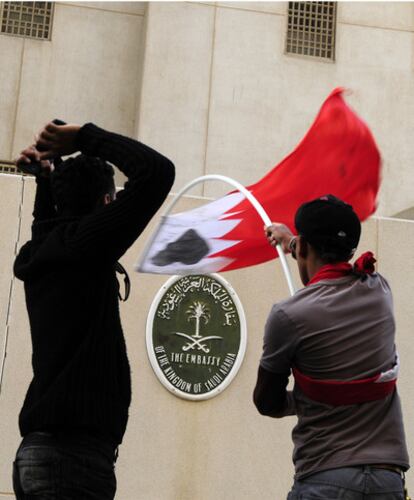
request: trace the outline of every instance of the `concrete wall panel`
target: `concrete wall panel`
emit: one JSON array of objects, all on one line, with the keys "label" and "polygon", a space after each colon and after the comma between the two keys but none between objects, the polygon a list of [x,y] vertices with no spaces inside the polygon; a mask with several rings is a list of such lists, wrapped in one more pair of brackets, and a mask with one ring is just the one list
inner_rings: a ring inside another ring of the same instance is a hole
[{"label": "concrete wall panel", "polygon": [[[380,71],[389,73],[398,72],[407,72],[411,70],[413,66],[413,61],[412,57],[413,53],[412,44],[414,34],[410,32],[400,31],[369,29],[360,26],[346,25],[338,25],[338,38],[336,58],[339,68],[343,71],[351,71],[358,67],[366,74]],[[364,50],[360,49],[364,46]]]},{"label": "concrete wall panel", "polygon": [[0,66],[4,69],[0,74],[0,114],[1,118],[0,123],[0,159],[10,160],[13,158],[12,153],[12,146],[14,134],[14,129],[17,106],[19,95],[19,91],[23,46],[25,41],[21,38],[14,38],[3,35],[0,35]]},{"label": "concrete wall panel", "polygon": [[[412,301],[414,294],[414,263],[413,256],[414,234],[414,222],[400,221],[393,219],[379,219],[378,238],[379,247],[378,252],[379,270],[389,281],[393,294],[396,319],[396,341],[401,360],[401,369],[399,379],[398,389],[401,397],[406,431],[411,459],[412,461],[414,454],[414,436],[412,430],[412,423],[414,419],[414,391],[412,380],[414,373],[413,363],[414,351],[414,346],[412,341],[414,316],[413,312]],[[408,489],[412,491],[414,487],[414,480],[411,474],[408,474]]]},{"label": "concrete wall panel", "polygon": [[137,15],[144,15],[146,10],[147,2],[139,1],[132,1],[108,2],[95,1],[91,2],[58,2],[67,5],[71,5],[96,9],[113,11],[114,12]]},{"label": "concrete wall panel", "polygon": [[[207,173],[218,173],[233,176],[240,182],[247,184],[256,179],[259,168],[263,164],[262,170],[273,163],[273,158],[269,158],[268,146],[261,147],[259,151],[251,146],[257,142],[260,134],[262,145],[264,137],[261,121],[266,119],[272,123],[272,118],[269,112],[270,106],[267,98],[275,99],[274,93],[268,85],[268,44],[274,46],[276,51],[280,47],[281,39],[279,32],[281,28],[281,18],[230,9],[218,9],[216,24],[216,34],[210,116],[210,123],[207,154]],[[211,196],[228,191],[228,187],[208,184],[205,189],[205,194]],[[244,64],[234,64],[234,60],[242,60]],[[268,33],[264,39],[259,34],[264,32]],[[261,93],[266,86],[267,91],[265,96]],[[257,72],[260,66],[260,78]],[[260,95],[263,99],[260,104]]]},{"label": "concrete wall panel", "polygon": [[14,153],[18,151],[33,139],[33,133],[48,120],[58,117],[70,122],[81,123],[92,121],[104,127],[130,135],[134,134],[138,70],[140,62],[137,54],[141,40],[142,17],[125,14],[117,14],[97,9],[92,9],[56,4],[52,37],[52,43],[25,39],[25,49]]},{"label": "concrete wall panel", "polygon": [[[8,327],[8,321],[11,298],[11,294],[13,286],[13,265],[16,245],[19,229],[19,217],[20,207],[22,200],[22,192],[23,186],[21,177],[17,177],[8,175],[0,175],[0,182],[3,187],[0,198],[0,210],[3,216],[0,220],[0,233],[2,236],[0,240],[0,256],[2,264],[2,272],[0,276],[0,372],[5,367],[8,341],[10,339]],[[2,405],[2,397],[4,377],[0,382],[0,409]],[[0,492],[1,490],[1,477],[0,479]]]},{"label": "concrete wall panel", "polygon": [[397,2],[393,1],[387,2],[358,2],[346,1],[344,2],[338,2],[338,21],[344,23],[365,26],[373,26],[379,28],[384,28],[398,30],[405,30],[414,31],[414,7],[413,2]]},{"label": "concrete wall panel", "polygon": [[139,139],[159,149],[173,160],[177,167],[177,177],[175,186],[179,188],[186,182],[195,177],[204,173],[211,63],[215,8],[205,4],[154,3],[149,6],[143,86],[139,109]]},{"label": "concrete wall panel", "polygon": [[[219,9],[217,15],[215,48],[207,161],[207,173],[221,173],[232,176],[244,184],[249,184],[258,180],[296,146],[310,125],[321,104],[332,88],[332,84],[328,83],[329,74],[334,70],[333,65],[309,60],[283,56],[284,48],[285,19],[282,17],[229,9]],[[308,86],[304,93],[303,82],[310,78],[315,71],[315,63],[319,74],[319,86]],[[227,189],[209,185],[204,192],[208,196],[216,196]]]},{"label": "concrete wall panel", "polygon": [[355,255],[357,257],[363,253],[367,251],[373,251],[374,255],[378,255],[378,218],[372,217],[366,221],[362,225],[362,229],[360,241]]},{"label": "concrete wall panel", "polygon": [[217,2],[217,7],[254,11],[272,14],[282,15],[286,15],[288,7],[286,2],[281,1],[279,2],[271,2],[273,1],[265,2],[248,2],[250,1],[243,2],[239,2]]},{"label": "concrete wall panel", "polygon": [[[31,362],[31,345],[30,332],[27,315],[22,282],[14,279],[11,299],[10,314],[8,320],[9,326],[7,354],[0,400],[0,433],[2,445],[0,475],[0,492],[12,492],[12,482],[11,478],[12,464],[20,439],[18,427],[18,416],[32,375]],[[14,248],[16,242],[18,249],[30,236],[31,214],[33,207],[35,185],[32,179],[25,179],[23,204],[21,216],[20,238],[17,242],[17,235],[10,235],[0,227],[5,241],[8,236]],[[1,193],[0,199],[7,199],[8,195],[15,195],[19,202],[21,198],[13,193],[21,185],[21,178],[16,176],[8,176],[7,184],[2,178],[0,187]],[[8,218],[9,228],[19,228],[19,214],[15,213],[13,218]],[[12,262],[5,269],[12,270]],[[14,251],[8,255],[14,260]],[[0,283],[1,291],[4,285]]]},{"label": "concrete wall panel", "polygon": [[2,460],[4,464],[0,469],[0,485],[1,491],[12,492],[12,465],[20,440],[21,440],[18,427],[18,416],[32,376],[31,359],[31,342],[23,289],[23,284],[16,280],[13,288],[12,305],[9,329],[9,336],[7,354],[0,404],[0,433],[2,441]]},{"label": "concrete wall panel", "polygon": [[[370,29],[368,38],[366,28],[344,25],[340,25],[338,30],[337,63],[334,80],[339,85],[345,85],[353,91],[347,100],[365,120],[372,130],[382,156],[383,163],[381,196],[378,211],[379,215],[394,214],[410,207],[414,204],[412,189],[412,176],[411,161],[412,153],[411,142],[407,139],[407,135],[414,125],[414,102],[412,98],[414,87],[412,77],[414,36],[412,33]],[[363,52],[360,46],[364,46]],[[392,101],[392,106],[388,105]]]},{"label": "concrete wall panel", "polygon": [[19,213],[22,200],[22,178],[20,177],[2,174],[0,177],[0,182],[3,186],[0,201],[0,212],[2,216],[0,219],[0,257],[2,264],[2,272],[0,275],[0,351],[2,354],[4,328],[7,321],[7,316],[9,299],[10,287],[13,275],[12,270],[15,252],[15,248],[19,230]]}]

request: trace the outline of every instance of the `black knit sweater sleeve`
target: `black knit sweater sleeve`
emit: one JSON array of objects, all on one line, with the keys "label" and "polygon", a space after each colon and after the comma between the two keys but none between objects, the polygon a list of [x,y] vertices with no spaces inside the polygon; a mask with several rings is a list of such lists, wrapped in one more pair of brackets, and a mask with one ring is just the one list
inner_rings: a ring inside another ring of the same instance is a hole
[{"label": "black knit sweater sleeve", "polygon": [[75,232],[71,234],[68,243],[70,250],[81,253],[83,257],[90,256],[108,261],[116,261],[122,256],[144,229],[153,216],[162,204],[173,184],[175,172],[174,165],[164,156],[147,146],[137,141],[99,128],[92,124],[87,124],[80,129],[77,139],[79,149],[82,153],[92,156],[96,156],[112,163],[122,171],[128,178],[123,190],[117,194],[116,200],[92,213],[82,218]]},{"label": "black knit sweater sleeve", "polygon": [[56,217],[56,211],[51,188],[50,177],[38,176],[36,178],[36,185],[37,183],[36,191],[33,215],[34,220],[32,221],[35,223],[51,219]]}]

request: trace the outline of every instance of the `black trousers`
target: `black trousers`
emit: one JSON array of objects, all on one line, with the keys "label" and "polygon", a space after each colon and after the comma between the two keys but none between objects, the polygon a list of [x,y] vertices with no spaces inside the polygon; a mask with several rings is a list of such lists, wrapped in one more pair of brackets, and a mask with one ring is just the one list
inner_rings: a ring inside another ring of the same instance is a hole
[{"label": "black trousers", "polygon": [[36,432],[28,435],[24,438],[17,452],[15,461],[13,465],[13,486],[17,500],[114,500],[116,489],[115,464],[117,451],[114,446],[104,441],[84,435],[72,434],[52,434],[44,432]]}]

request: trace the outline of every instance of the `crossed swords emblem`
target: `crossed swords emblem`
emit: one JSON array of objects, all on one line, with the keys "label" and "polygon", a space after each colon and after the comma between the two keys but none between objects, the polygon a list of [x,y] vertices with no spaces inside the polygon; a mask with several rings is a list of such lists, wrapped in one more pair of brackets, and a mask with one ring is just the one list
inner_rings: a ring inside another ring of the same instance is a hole
[{"label": "crossed swords emblem", "polygon": [[182,337],[186,338],[189,342],[181,348],[184,351],[186,351],[197,348],[197,350],[200,350],[207,354],[210,352],[210,348],[207,347],[207,345],[203,343],[209,340],[220,340],[224,337],[216,336],[208,336],[199,338],[195,338],[191,336],[181,332],[172,332],[175,334]]},{"label": "crossed swords emblem", "polygon": [[187,344],[182,347],[183,352],[196,349],[205,353],[209,353],[210,349],[204,342],[211,340],[220,340],[224,338],[222,337],[214,335],[202,337],[199,333],[200,329],[200,324],[202,320],[207,324],[210,318],[210,311],[207,304],[201,301],[195,300],[184,313],[188,316],[188,321],[195,320],[195,333],[193,336],[180,332],[172,332],[176,335],[183,337],[188,340]]}]

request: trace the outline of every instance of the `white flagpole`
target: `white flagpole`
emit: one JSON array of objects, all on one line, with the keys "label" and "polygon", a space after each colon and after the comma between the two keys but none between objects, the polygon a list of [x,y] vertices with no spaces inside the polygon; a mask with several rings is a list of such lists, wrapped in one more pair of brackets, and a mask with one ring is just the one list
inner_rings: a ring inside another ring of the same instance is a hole
[{"label": "white flagpole", "polygon": [[[212,180],[216,180],[224,182],[233,186],[247,198],[256,210],[266,226],[270,226],[272,222],[262,206],[250,191],[237,181],[227,176],[216,174],[211,174],[199,177],[191,181],[180,190],[164,212],[163,217],[167,217],[181,197],[194,186],[205,181]],[[294,296],[295,288],[286,257],[280,245],[276,245],[276,250],[280,259],[289,290],[290,294]],[[151,237],[150,243],[154,240]]]}]

